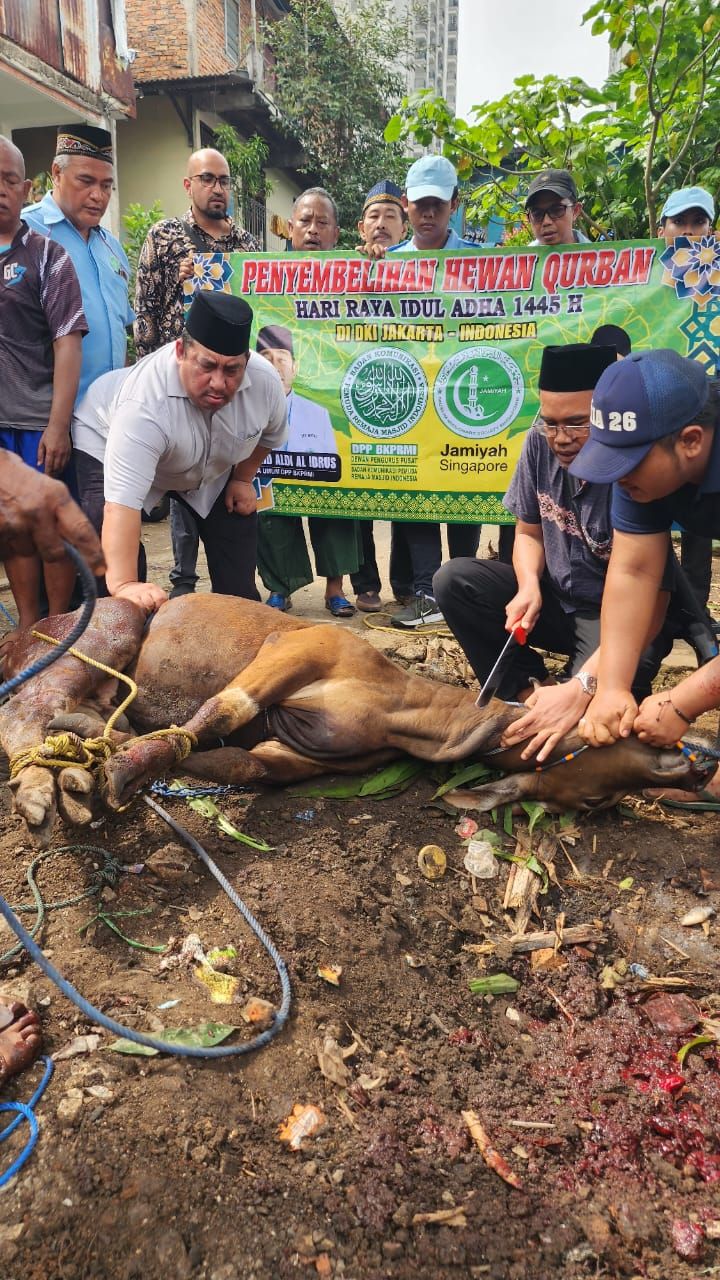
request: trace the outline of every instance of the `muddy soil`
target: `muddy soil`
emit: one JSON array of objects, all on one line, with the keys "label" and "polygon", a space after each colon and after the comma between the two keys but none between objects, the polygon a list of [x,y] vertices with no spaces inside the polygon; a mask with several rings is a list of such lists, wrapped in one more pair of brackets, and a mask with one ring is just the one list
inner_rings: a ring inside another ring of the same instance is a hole
[{"label": "muddy soil", "polygon": [[[552,865],[528,930],[589,925],[601,938],[537,957],[512,951],[516,912],[502,907],[510,863],[492,880],[471,882],[455,814],[434,804],[435,781],[424,776],[396,799],[344,801],[267,790],[221,798],[219,807],[244,831],[274,847],[262,854],[236,843],[179,800],[167,802],[176,817],[202,842],[273,939],[289,968],[294,999],[289,1023],[276,1040],[251,1058],[204,1064],[116,1054],[103,1031],[95,1051],[60,1061],[39,1110],[40,1138],[31,1160],[0,1196],[0,1275],[5,1280],[283,1280],[304,1276],[402,1280],[488,1277],[492,1280],[575,1280],[597,1276],[692,1280],[720,1269],[720,1055],[714,1041],[694,1048],[680,1067],[676,1054],[720,1008],[717,925],[680,925],[691,908],[720,906],[717,816],[675,814],[639,800],[605,814],[577,819],[578,832],[534,830],[532,847]],[[97,919],[98,896],[48,914],[40,935],[46,953],[93,1004],[125,1025],[152,1032],[213,1020],[239,1026],[234,1042],[250,1038],[239,1011],[250,997],[280,1000],[273,963],[200,864],[153,874],[147,864],[174,836],[141,802],[88,834],[96,848],[59,852],[69,835],[59,830],[37,877],[46,902],[69,899],[97,885],[104,852],[122,865],[101,905],[125,934],[152,947],[196,932],[205,948],[234,944],[240,1003],[218,1006],[187,969],[161,970],[161,954],[131,947]],[[23,998],[41,1012],[47,1053],[94,1029],[33,965],[16,959],[0,964],[0,998]],[[0,885],[11,904],[30,902],[25,872],[33,855],[1,789]],[[462,681],[466,673],[450,645],[409,638],[400,654],[432,676]],[[296,1104],[320,1108],[324,1125],[293,1151],[277,1134]],[[511,1186],[484,1159],[461,1114],[474,1110],[494,1147],[522,1188]],[[516,992],[493,997],[471,994],[470,979],[503,972],[518,980]],[[444,848],[446,874],[430,882],[418,867],[418,850],[428,843]],[[516,817],[511,838],[499,813],[495,829],[511,854],[519,832],[527,846],[527,821]],[[39,1075],[37,1067],[4,1090],[3,1098],[27,1098]],[[22,1147],[20,1133],[0,1147],[3,1169]],[[343,969],[336,988],[317,973],[332,964]],[[15,940],[3,926],[0,952]]]},{"label": "muddy soil", "polygon": [[[549,969],[509,950],[514,915],[502,907],[508,863],[494,880],[471,884],[455,816],[432,806],[433,781],[425,777],[393,801],[340,801],[267,791],[224,798],[220,807],[244,830],[275,846],[267,855],[239,846],[178,800],[172,811],[200,839],[270,934],[289,966],[293,990],[292,1019],[277,1040],[252,1058],[205,1065],[108,1053],[109,1034],[96,1051],[60,1062],[38,1113],[42,1127],[36,1152],[0,1200],[0,1265],[5,1280],[191,1277],[225,1280],[313,1275],[354,1278],[475,1277],[571,1280],[600,1275],[690,1280],[720,1261],[712,1236],[720,1227],[720,1059],[713,1044],[693,1050],[680,1071],[675,1050],[693,1036],[698,1007],[712,1014],[718,1007],[716,930],[678,924],[691,906],[719,904],[716,817],[674,816],[646,803],[580,821],[576,843],[546,841],[556,873],[528,928],[597,924],[605,941],[561,949]],[[242,1005],[251,996],[279,1001],[272,963],[201,866],[162,880],[139,868],[172,834],[142,803],[91,834],[126,869],[103,895],[104,910],[148,912],[114,920],[131,937],[155,946],[196,931],[205,947],[235,944]],[[154,1031],[213,1019],[243,1027],[238,1004],[218,1006],[186,970],[159,971],[160,955],[131,948],[102,923],[78,932],[98,911],[95,898],[49,914],[41,938],[48,955],[93,1003],[125,1024]],[[39,1007],[50,1053],[93,1028],[33,966],[15,962],[4,985]],[[94,884],[102,855],[79,849],[45,861],[37,874],[46,901],[70,898]],[[4,892],[13,904],[30,900],[23,876],[32,854],[7,807],[1,819],[0,862]],[[523,1184],[515,1190],[485,1163],[460,1113],[474,1109],[493,1143]],[[293,1152],[277,1135],[296,1103],[320,1107],[326,1124]],[[347,1054],[345,1084],[331,1084],[320,1071],[317,1049],[330,1036]],[[469,979],[502,970],[521,984],[512,996],[471,995]],[[432,883],[418,869],[417,850],[429,842],[445,848],[448,871]],[[645,974],[674,980],[671,1031]],[[27,1098],[35,1075],[26,1074],[4,1096]],[[326,965],[342,966],[339,988],[317,976]],[[18,1135],[2,1146],[3,1168],[21,1147]],[[445,1224],[416,1216],[457,1209]],[[472,949],[496,942],[489,955]]]}]

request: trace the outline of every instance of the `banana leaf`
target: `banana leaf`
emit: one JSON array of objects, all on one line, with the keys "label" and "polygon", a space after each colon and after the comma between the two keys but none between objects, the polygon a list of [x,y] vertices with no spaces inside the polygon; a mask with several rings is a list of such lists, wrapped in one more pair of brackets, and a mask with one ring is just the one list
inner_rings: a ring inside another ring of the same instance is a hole
[{"label": "banana leaf", "polygon": [[416,777],[426,769],[426,764],[418,760],[409,758],[392,763],[375,773],[339,781],[308,785],[292,790],[290,794],[296,797],[311,798],[349,799],[359,797],[377,800],[387,799],[399,794],[406,789]]},{"label": "banana leaf", "polygon": [[467,784],[471,782],[484,781],[493,776],[493,771],[481,763],[476,763],[467,766],[458,772],[454,774],[441,785],[434,794],[433,799],[437,799],[449,791]]}]

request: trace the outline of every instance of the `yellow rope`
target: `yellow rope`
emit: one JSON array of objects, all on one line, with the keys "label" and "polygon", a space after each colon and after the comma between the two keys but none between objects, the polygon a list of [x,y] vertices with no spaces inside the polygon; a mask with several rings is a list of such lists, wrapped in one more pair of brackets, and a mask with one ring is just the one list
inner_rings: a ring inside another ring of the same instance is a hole
[{"label": "yellow rope", "polygon": [[421,626],[417,628],[407,629],[389,626],[373,620],[377,617],[393,617],[388,610],[382,610],[370,616],[363,614],[363,624],[370,629],[383,631],[391,633],[399,638],[404,633],[406,637],[438,635],[452,639],[453,634],[447,624]]},{"label": "yellow rope", "polygon": [[[136,683],[130,677],[91,657],[72,647],[67,652],[89,665],[122,682],[128,686],[129,692],[123,701],[110,716],[103,731],[103,738],[107,739],[119,718],[131,704],[137,696],[138,690]],[[61,641],[33,629],[31,634],[36,638],[57,646]]]},{"label": "yellow rope", "polygon": [[[71,655],[128,685],[129,692],[123,701],[111,714],[105,725],[102,737],[83,739],[71,732],[48,736],[43,743],[16,754],[10,762],[10,780],[14,779],[21,770],[33,764],[58,770],[73,766],[78,766],[98,775],[102,764],[114,754],[119,746],[111,741],[110,736],[116,722],[137,696],[138,690],[136,683],[127,675],[71,647],[68,651]],[[182,740],[173,744],[177,764],[182,762],[197,744],[197,739],[190,731],[173,726],[132,739],[133,743],[178,735]],[[60,641],[43,633],[33,630],[33,637],[58,646]]]}]

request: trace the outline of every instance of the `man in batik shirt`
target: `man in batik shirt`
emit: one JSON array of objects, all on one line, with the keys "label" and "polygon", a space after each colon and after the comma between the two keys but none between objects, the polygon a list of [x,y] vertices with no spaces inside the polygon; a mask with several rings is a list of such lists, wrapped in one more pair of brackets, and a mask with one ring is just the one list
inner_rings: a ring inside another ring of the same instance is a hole
[{"label": "man in batik shirt", "polygon": [[[231,191],[229,168],[225,157],[217,150],[206,148],[193,153],[189,159],[184,185],[191,205],[183,217],[166,219],[155,224],[148,233],[139,258],[136,283],[134,336],[138,359],[181,336],[184,324],[185,304],[182,284],[192,273],[194,253],[258,252],[263,248],[255,238],[231,219],[228,214]],[[171,533],[175,563],[170,573],[173,596],[193,592],[197,582],[198,531],[191,513],[176,501],[171,500]]]}]

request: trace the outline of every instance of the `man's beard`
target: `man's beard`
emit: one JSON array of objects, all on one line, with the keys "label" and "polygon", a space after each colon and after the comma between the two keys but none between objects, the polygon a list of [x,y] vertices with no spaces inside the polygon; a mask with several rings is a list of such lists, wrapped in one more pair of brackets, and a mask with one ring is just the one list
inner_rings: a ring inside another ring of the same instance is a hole
[{"label": "man's beard", "polygon": [[225,206],[221,209],[213,207],[209,207],[205,212],[205,216],[213,220],[221,221],[227,219],[227,210]]}]

